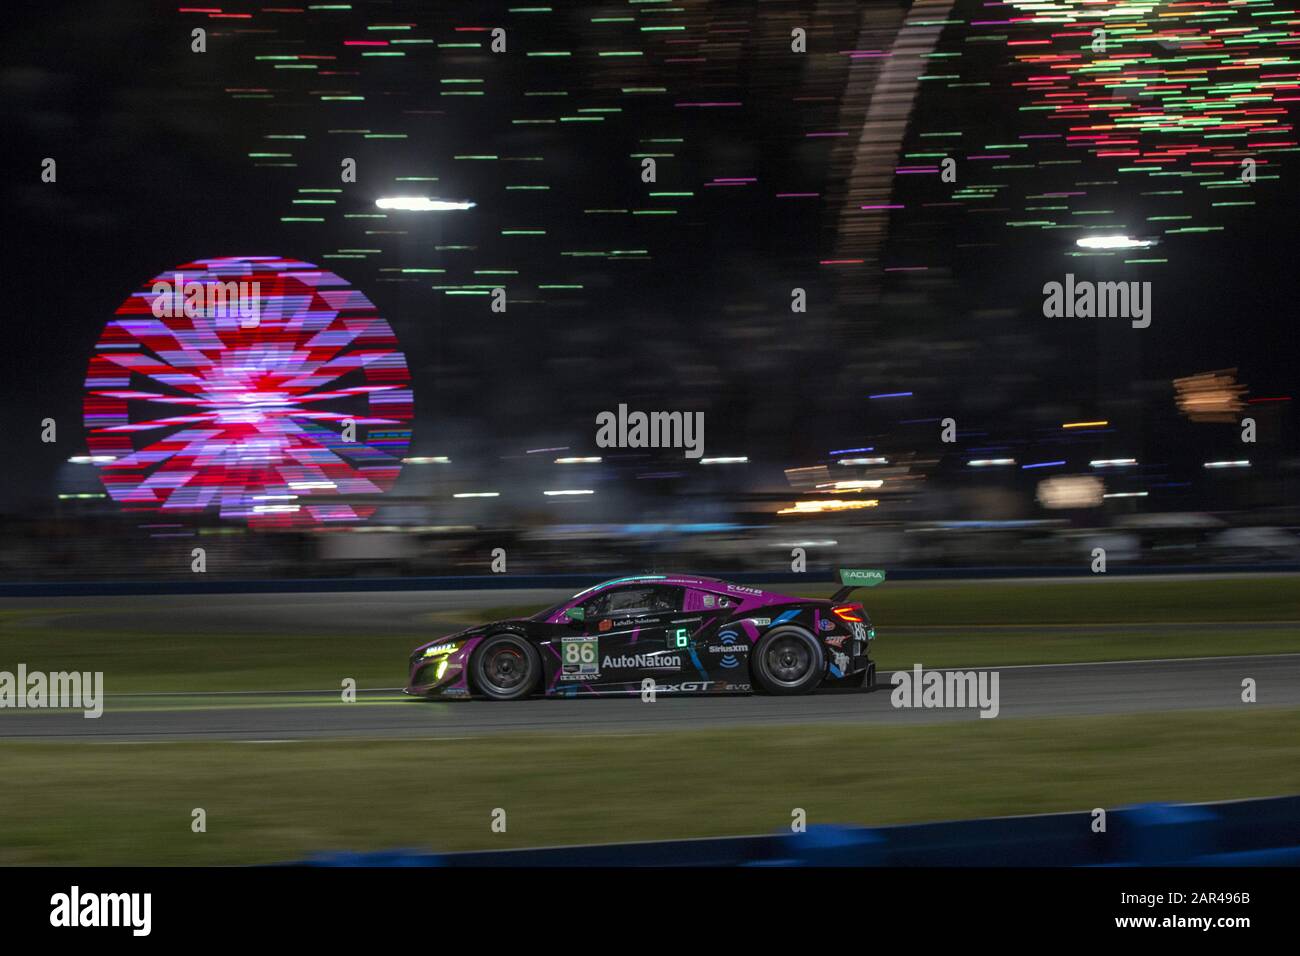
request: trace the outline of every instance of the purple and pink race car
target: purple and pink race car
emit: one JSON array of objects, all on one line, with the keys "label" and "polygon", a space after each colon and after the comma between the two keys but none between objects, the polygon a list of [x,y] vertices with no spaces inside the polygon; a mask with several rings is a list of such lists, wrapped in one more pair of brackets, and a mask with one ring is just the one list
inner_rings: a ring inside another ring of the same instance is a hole
[{"label": "purple and pink race car", "polygon": [[876,633],[862,604],[846,600],[855,588],[880,584],[886,575],[880,570],[846,569],[839,572],[842,588],[827,600],[784,596],[712,578],[676,575],[640,575],[603,582],[534,615],[474,627],[420,646],[411,656],[408,694],[434,698],[477,697],[508,701],[536,695],[566,697],[589,695],[748,693],[756,691],[785,695],[807,693],[822,685],[873,687],[876,667],[868,652]]}]

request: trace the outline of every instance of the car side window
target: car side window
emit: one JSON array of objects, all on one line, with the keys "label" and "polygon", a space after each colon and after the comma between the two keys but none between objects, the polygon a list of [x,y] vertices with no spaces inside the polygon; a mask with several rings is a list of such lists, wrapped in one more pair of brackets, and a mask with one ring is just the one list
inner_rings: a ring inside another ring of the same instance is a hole
[{"label": "car side window", "polygon": [[682,608],[682,589],[660,585],[636,585],[631,587],[614,588],[595,597],[585,605],[585,615],[588,620],[609,617],[632,617],[640,615],[677,612]]}]

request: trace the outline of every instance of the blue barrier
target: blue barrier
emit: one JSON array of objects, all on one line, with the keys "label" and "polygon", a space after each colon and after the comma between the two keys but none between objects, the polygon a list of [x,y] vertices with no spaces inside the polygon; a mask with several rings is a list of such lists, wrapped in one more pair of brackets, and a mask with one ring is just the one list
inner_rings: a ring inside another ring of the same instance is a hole
[{"label": "blue barrier", "polygon": [[[0,582],[0,597],[130,596],[160,594],[284,593],[534,589],[578,589],[620,577],[648,572],[643,569],[623,572],[523,575],[497,574],[450,576],[330,578],[295,578],[254,580],[220,579],[144,581],[51,581]],[[889,580],[960,580],[1081,577],[1095,580],[1094,576],[1082,573],[1077,566],[1015,567],[923,568],[889,569]],[[1194,574],[1287,574],[1300,572],[1300,563],[1253,565],[1111,566],[1107,578]],[[768,572],[688,571],[741,584],[827,584],[837,581],[832,568],[813,568],[804,573]]]},{"label": "blue barrier", "polygon": [[1108,812],[1105,832],[1094,832],[1092,812],[1051,814],[879,827],[812,825],[804,833],[687,840],[438,854],[412,850],[320,854],[297,865],[315,866],[526,867],[619,866],[1300,866],[1300,795],[1209,804],[1145,804]]}]

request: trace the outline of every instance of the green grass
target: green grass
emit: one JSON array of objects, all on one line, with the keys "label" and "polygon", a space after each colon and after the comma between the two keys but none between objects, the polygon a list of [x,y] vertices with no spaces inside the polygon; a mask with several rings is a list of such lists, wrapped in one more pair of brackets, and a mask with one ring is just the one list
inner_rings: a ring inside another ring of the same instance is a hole
[{"label": "green grass", "polygon": [[[931,726],[814,726],[696,731],[633,736],[521,735],[460,740],[138,744],[0,743],[6,785],[0,790],[0,864],[228,864],[292,860],[323,850],[410,847],[453,850],[774,832],[789,826],[792,808],[804,808],[810,822],[876,824],[1111,807],[1149,800],[1200,801],[1300,792],[1300,711],[1243,707],[1235,711],[1112,717],[975,721]],[[506,834],[490,832],[490,814],[499,806],[508,812]],[[200,806],[207,812],[207,833],[191,833],[191,811]]]},{"label": "green grass", "polygon": [[[879,635],[874,652],[882,669],[905,668],[918,661],[930,666],[1012,664],[1300,652],[1300,628],[1293,623],[1261,628],[1233,627],[1236,622],[1294,622],[1300,615],[1300,577],[1240,577],[1205,580],[1160,581],[1121,579],[1027,585],[1019,582],[895,583],[856,592],[871,613]],[[0,668],[11,668],[21,661],[45,671],[76,669],[105,672],[108,693],[262,690],[327,690],[352,677],[360,687],[395,687],[404,683],[406,657],[414,646],[464,624],[518,615],[538,608],[500,607],[461,614],[439,614],[426,631],[356,634],[193,632],[180,623],[166,630],[102,630],[76,625],[77,610],[26,603],[0,612]],[[774,586],[774,590],[826,597],[831,585]],[[1089,626],[1124,621],[1119,630]],[[1185,622],[1182,628],[1146,626]]]},{"label": "green grass", "polygon": [[12,670],[18,660],[43,671],[103,671],[107,694],[257,690],[321,690],[339,688],[343,679],[352,677],[360,688],[402,687],[406,677],[405,664],[413,648],[437,634],[377,632],[367,635],[200,633],[183,630],[164,633],[81,630],[62,626],[32,627],[29,622],[22,630],[0,626],[0,663],[0,668]]}]

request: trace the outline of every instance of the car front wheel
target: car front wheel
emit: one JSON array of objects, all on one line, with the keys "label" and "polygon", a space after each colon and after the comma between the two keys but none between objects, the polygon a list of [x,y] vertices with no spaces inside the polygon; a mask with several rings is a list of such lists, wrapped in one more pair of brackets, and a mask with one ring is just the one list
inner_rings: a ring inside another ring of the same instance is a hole
[{"label": "car front wheel", "polygon": [[513,700],[525,697],[532,693],[540,677],[541,667],[537,652],[527,640],[514,634],[499,634],[488,637],[475,652],[472,667],[475,689],[493,700]]}]

